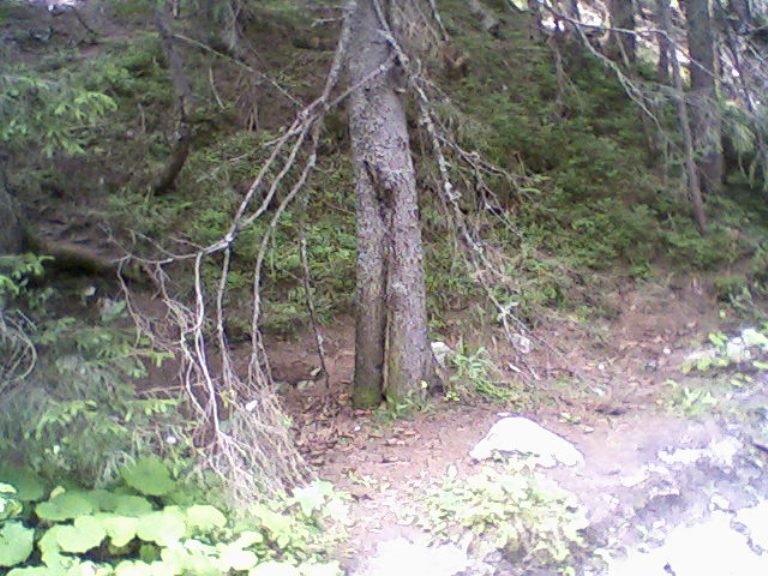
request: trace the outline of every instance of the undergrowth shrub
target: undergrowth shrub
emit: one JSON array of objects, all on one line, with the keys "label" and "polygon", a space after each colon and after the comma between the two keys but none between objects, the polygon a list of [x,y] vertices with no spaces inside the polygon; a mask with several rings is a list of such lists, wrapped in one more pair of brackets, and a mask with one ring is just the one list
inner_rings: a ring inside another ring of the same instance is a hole
[{"label": "undergrowth shrub", "polygon": [[231,575],[266,576],[280,574],[300,576],[335,576],[341,573],[336,563],[328,561],[328,553],[343,538],[347,507],[345,501],[328,483],[316,482],[268,504],[258,505],[233,517],[229,511],[212,505],[200,494],[177,482],[159,459],[145,458],[121,469],[122,480],[108,489],[89,490],[57,486],[51,491],[45,481],[26,470],[4,466],[0,471],[0,566],[9,570],[8,576],[183,576],[214,576]]},{"label": "undergrowth shrub", "polygon": [[523,568],[526,573],[536,573],[543,568],[551,568],[562,574],[575,574],[573,566],[575,555],[584,549],[583,531],[589,524],[575,496],[545,478],[523,462],[514,462],[502,467],[487,466],[481,471],[467,478],[451,477],[445,479],[442,485],[431,491],[424,500],[428,515],[418,523],[431,532],[437,541],[468,542],[470,552],[476,557],[482,559],[497,551],[502,551],[509,561]]},{"label": "undergrowth shrub", "polygon": [[73,308],[71,299],[49,289],[33,290],[27,284],[30,276],[41,273],[39,260],[19,257],[11,271],[0,270],[0,313],[6,318],[22,318],[23,337],[34,352],[28,369],[21,378],[6,375],[0,385],[0,453],[5,460],[24,464],[41,475],[69,477],[87,485],[107,481],[115,476],[119,465],[143,453],[157,453],[183,460],[191,457],[190,424],[179,411],[178,401],[170,390],[161,395],[139,392],[135,383],[146,375],[147,363],[160,364],[167,356],[156,352],[132,330],[124,328],[124,302],[102,298],[97,304],[98,316],[91,321],[86,320],[90,308],[85,306],[78,310],[82,317],[53,315],[52,309]]}]

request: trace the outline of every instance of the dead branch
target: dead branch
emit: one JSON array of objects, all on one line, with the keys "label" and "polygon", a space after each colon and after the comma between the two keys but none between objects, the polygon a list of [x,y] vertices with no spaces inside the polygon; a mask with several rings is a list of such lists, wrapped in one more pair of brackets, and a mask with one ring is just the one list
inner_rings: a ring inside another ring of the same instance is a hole
[{"label": "dead branch", "polygon": [[[153,334],[159,344],[175,352],[180,361],[180,378],[190,405],[198,416],[198,443],[205,447],[202,464],[228,481],[232,499],[237,502],[249,501],[274,494],[309,478],[312,474],[294,447],[273,387],[268,361],[260,330],[262,304],[261,283],[263,264],[275,231],[284,212],[304,187],[315,167],[320,126],[326,112],[347,96],[348,90],[335,97],[331,95],[338,85],[349,37],[348,17],[345,22],[333,61],[321,96],[299,112],[295,120],[272,145],[269,156],[260,168],[234,215],[229,230],[217,241],[190,254],[158,260],[152,266],[160,295],[176,327],[175,335]],[[271,216],[260,242],[253,274],[250,359],[246,371],[240,370],[227,341],[226,330],[227,287],[233,246],[242,232],[264,216],[290,175],[297,175],[292,185]],[[194,298],[190,304],[183,303],[172,292],[168,266],[178,261],[191,259],[193,263]],[[210,286],[204,279],[204,269],[214,265],[218,259],[220,265],[215,286]],[[372,77],[387,70],[386,66],[372,73]],[[152,329],[145,323],[140,323],[147,331]]]},{"label": "dead branch", "polygon": [[308,191],[304,196],[300,210],[301,218],[299,229],[300,254],[303,273],[302,283],[304,288],[305,301],[310,318],[310,322],[316,345],[321,372],[325,387],[326,400],[329,400],[328,395],[330,391],[330,378],[327,366],[324,344],[324,340],[320,329],[313,296],[311,280],[311,275],[307,252],[306,225],[305,216],[307,213],[310,195]]}]

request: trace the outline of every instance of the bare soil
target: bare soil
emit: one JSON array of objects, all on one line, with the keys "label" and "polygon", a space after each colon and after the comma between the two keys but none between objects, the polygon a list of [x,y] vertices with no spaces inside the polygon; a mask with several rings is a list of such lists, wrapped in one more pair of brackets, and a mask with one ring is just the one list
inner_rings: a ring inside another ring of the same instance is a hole
[{"label": "bare soil", "polygon": [[[436,396],[425,411],[394,420],[382,412],[355,411],[349,407],[348,392],[353,370],[353,320],[345,317],[323,331],[327,344],[330,390],[311,376],[319,365],[312,337],[308,334],[291,341],[272,341],[268,347],[273,374],[283,387],[286,407],[297,423],[300,446],[321,475],[354,497],[354,525],[347,553],[347,567],[353,570],[374,553],[378,544],[397,535],[416,533],[414,528],[400,524],[400,516],[413,510],[413,503],[454,466],[461,477],[473,473],[478,467],[468,453],[502,414],[524,415],[573,442],[584,454],[588,465],[581,471],[564,470],[553,473],[561,483],[580,495],[595,524],[610,520],[618,505],[608,494],[621,478],[631,477],[655,458],[658,451],[670,446],[700,441],[711,432],[711,425],[696,426],[669,409],[670,381],[686,382],[689,377],[680,371],[684,357],[713,331],[735,327],[737,321],[722,316],[705,278],[671,276],[622,286],[615,295],[616,313],[612,319],[583,322],[566,319],[539,327],[533,335],[534,349],[524,361],[536,369],[536,378],[502,369],[498,379],[525,392],[522,401],[508,405],[483,403],[459,404]],[[496,333],[478,335],[490,344],[496,366],[519,364],[520,353],[503,344]],[[328,414],[326,394],[337,400],[336,409]]]}]

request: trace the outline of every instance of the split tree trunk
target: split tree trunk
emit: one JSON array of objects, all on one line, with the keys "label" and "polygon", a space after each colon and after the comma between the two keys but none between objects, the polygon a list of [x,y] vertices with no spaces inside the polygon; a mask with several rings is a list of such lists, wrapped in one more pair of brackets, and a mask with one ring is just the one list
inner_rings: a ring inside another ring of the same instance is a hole
[{"label": "split tree trunk", "polygon": [[[358,254],[357,261],[357,319],[353,403],[360,407],[377,406],[383,398],[396,405],[409,397],[423,395],[424,383],[434,379],[434,367],[428,336],[422,246],[414,170],[411,157],[405,110],[395,68],[370,80],[351,94],[349,104],[352,151],[355,169]],[[350,85],[355,86],[389,61],[392,51],[383,35],[372,0],[358,0],[352,23],[348,67]]]},{"label": "split tree trunk", "polygon": [[721,120],[717,102],[714,29],[709,9],[709,0],[686,0],[685,5],[687,24],[687,34],[690,59],[690,76],[691,80],[688,98],[692,128],[693,144],[696,151],[696,162],[702,187],[707,192],[717,192],[721,186],[723,174],[723,162],[721,144]]}]

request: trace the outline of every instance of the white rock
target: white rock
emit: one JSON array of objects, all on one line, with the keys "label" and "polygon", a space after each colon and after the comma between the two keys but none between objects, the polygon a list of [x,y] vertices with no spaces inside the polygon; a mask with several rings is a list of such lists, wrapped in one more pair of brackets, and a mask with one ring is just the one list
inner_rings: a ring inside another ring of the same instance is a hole
[{"label": "white rock", "polygon": [[768,337],[753,328],[747,328],[742,331],[741,338],[747,347],[759,347],[764,350],[768,350]]},{"label": "white rock", "polygon": [[397,538],[379,544],[377,554],[369,560],[367,567],[359,576],[452,576],[466,570],[469,566],[469,561],[465,553],[457,547],[452,545],[446,545],[433,547],[418,543],[411,542],[404,538]]},{"label": "white rock", "polygon": [[446,362],[449,356],[450,356],[454,353],[452,349],[445,343],[440,341],[436,341],[431,343],[432,352],[437,362],[441,368],[446,368]]},{"label": "white rock", "polygon": [[736,338],[729,340],[726,345],[726,357],[730,360],[736,362],[747,360],[749,359],[751,355],[746,344],[740,337],[736,337]]},{"label": "white rock", "polygon": [[740,510],[735,518],[736,522],[745,526],[752,543],[760,548],[765,552],[768,552],[768,501],[764,501],[753,507]]},{"label": "white rock", "polygon": [[704,458],[707,452],[703,449],[682,448],[671,451],[664,450],[657,453],[658,458],[663,462],[667,464],[683,464],[688,465],[693,464]]},{"label": "white rock", "polygon": [[717,465],[727,468],[732,468],[734,464],[734,459],[744,448],[742,443],[737,439],[733,437],[726,437],[716,442],[713,442],[709,447],[712,462]]},{"label": "white rock", "polygon": [[768,556],[760,556],[751,550],[745,537],[732,529],[730,525],[730,514],[716,513],[704,523],[692,526],[679,526],[670,533],[663,545],[648,552],[631,551],[625,559],[609,562],[608,576],[667,576],[672,573],[678,576],[765,576],[768,572]]},{"label": "white rock", "polygon": [[532,343],[530,339],[520,334],[514,334],[512,337],[512,343],[516,350],[523,354],[529,354],[533,348]]},{"label": "white rock", "polygon": [[571,443],[554,433],[547,430],[531,420],[521,417],[509,417],[496,422],[488,433],[473,449],[470,453],[471,457],[477,460],[489,459],[495,451],[502,453],[515,453],[532,456],[540,466],[553,467],[559,463],[568,466],[573,466],[584,463],[584,457]]},{"label": "white rock", "polygon": [[718,510],[727,512],[731,510],[731,505],[728,499],[723,496],[719,494],[714,494],[710,500],[709,506],[710,510]]}]

